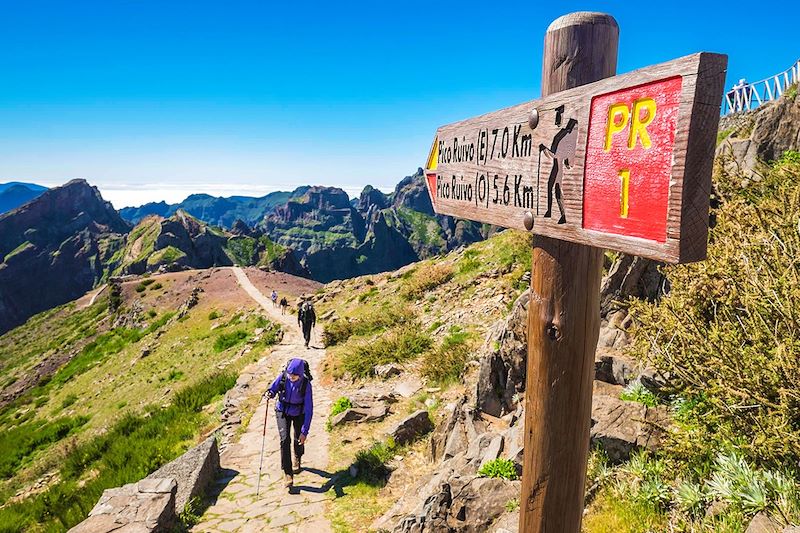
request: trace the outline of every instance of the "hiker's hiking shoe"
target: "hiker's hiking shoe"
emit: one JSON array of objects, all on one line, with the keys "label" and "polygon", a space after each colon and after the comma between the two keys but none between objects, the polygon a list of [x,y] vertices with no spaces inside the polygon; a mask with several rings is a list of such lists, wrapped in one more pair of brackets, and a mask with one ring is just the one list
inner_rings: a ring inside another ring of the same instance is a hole
[{"label": "hiker's hiking shoe", "polygon": [[291,489],[293,486],[293,476],[288,474],[286,475],[285,476],[285,487]]},{"label": "hiker's hiking shoe", "polygon": [[295,457],[293,463],[293,470],[295,474],[300,473],[302,469],[301,464],[301,460],[299,457]]}]

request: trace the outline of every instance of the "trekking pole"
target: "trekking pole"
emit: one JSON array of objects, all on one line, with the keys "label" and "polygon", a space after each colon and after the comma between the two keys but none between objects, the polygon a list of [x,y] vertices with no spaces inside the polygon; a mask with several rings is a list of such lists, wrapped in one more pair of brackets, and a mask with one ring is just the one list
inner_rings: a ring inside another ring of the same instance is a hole
[{"label": "trekking pole", "polygon": [[262,444],[261,448],[259,468],[257,484],[257,492],[256,496],[258,497],[260,489],[261,471],[262,473],[263,459],[264,447],[266,431],[267,422],[268,414],[269,398],[267,398],[266,405],[265,414],[265,418],[262,435]]}]

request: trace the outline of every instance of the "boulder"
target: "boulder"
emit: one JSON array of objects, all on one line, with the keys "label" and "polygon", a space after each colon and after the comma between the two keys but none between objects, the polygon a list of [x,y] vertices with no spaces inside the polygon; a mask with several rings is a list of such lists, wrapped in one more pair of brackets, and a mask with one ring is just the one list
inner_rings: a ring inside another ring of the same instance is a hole
[{"label": "boulder", "polygon": [[608,273],[601,282],[601,324],[598,348],[611,347],[620,348],[628,344],[629,340],[626,332],[628,321],[627,307],[623,303],[626,299],[635,298],[651,301],[655,300],[668,290],[668,280],[660,270],[662,263],[642,258],[623,254],[619,254],[610,266]]},{"label": "boulder", "polygon": [[758,512],[753,518],[744,533],[782,533],[784,530],[783,526],[763,512]]},{"label": "boulder", "polygon": [[360,408],[356,407],[347,409],[343,412],[336,415],[331,419],[331,426],[335,427],[343,424],[347,422],[370,422],[382,420],[388,414],[388,410],[386,406],[381,404],[377,404],[370,408]]},{"label": "boulder", "polygon": [[70,533],[105,533],[115,531],[123,531],[135,533],[156,533],[172,531],[177,524],[177,517],[175,513],[175,498],[177,487],[175,480],[163,478],[153,478],[111,489],[106,489],[86,520],[70,529]]},{"label": "boulder", "polygon": [[505,514],[505,509],[508,501],[519,497],[520,482],[494,478],[462,478],[455,476],[442,484],[437,492],[427,497],[420,514],[405,516],[393,529],[393,533],[432,533],[436,532],[461,533],[482,533],[490,530],[490,526],[501,516]]},{"label": "boulder", "polygon": [[401,396],[405,398],[409,398],[415,394],[422,389],[422,384],[418,381],[405,381],[397,384],[393,392],[397,395]]},{"label": "boulder", "polygon": [[447,457],[446,450],[451,439],[456,435],[461,435],[463,444],[456,445],[459,449],[449,455],[450,458],[466,447],[466,440],[463,435],[463,430],[460,426],[456,429],[457,424],[459,424],[463,405],[467,399],[465,395],[458,403],[445,406],[445,415],[441,422],[437,424],[431,439],[430,457],[433,462],[437,462]]},{"label": "boulder", "polygon": [[378,365],[374,366],[375,375],[380,378],[387,379],[402,373],[402,368],[395,364],[389,363],[390,364]]},{"label": "boulder", "polygon": [[667,425],[669,417],[665,406],[649,407],[640,403],[620,400],[616,397],[596,394],[593,398],[592,409],[592,417],[590,434],[592,443],[602,446],[611,461],[617,463],[626,460],[634,450],[642,448],[655,451],[659,446],[663,427]]},{"label": "boulder", "polygon": [[418,410],[400,422],[388,431],[388,436],[394,439],[395,443],[402,445],[413,441],[425,434],[433,430],[434,427],[427,410]]},{"label": "boulder", "polygon": [[725,118],[720,124],[720,131],[731,131],[730,135],[718,145],[716,152],[725,168],[740,172],[747,178],[757,178],[760,162],[770,162],[780,157],[786,150],[800,150],[800,98],[779,98],[778,100],[760,106],[753,112]]},{"label": "boulder", "polygon": [[634,378],[636,363],[631,359],[617,354],[609,353],[599,354],[595,361],[595,379],[612,384],[625,386]]},{"label": "boulder", "polygon": [[504,443],[504,439],[503,435],[495,435],[484,452],[479,469],[484,467],[488,463],[498,458],[503,450]]},{"label": "boulder", "polygon": [[481,357],[478,380],[475,395],[477,402],[477,408],[481,411],[497,417],[516,410],[517,403],[525,388],[527,352],[527,317],[530,294],[528,289],[517,299],[508,318],[496,326],[489,338],[489,346],[487,352]]}]

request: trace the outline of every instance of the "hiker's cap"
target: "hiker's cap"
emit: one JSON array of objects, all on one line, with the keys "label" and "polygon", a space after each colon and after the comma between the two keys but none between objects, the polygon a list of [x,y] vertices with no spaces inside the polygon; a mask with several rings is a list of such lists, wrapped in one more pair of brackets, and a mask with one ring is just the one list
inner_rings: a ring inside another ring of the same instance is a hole
[{"label": "hiker's cap", "polygon": [[304,375],[304,360],[295,358],[290,361],[287,366],[287,373],[296,374],[302,376]]}]

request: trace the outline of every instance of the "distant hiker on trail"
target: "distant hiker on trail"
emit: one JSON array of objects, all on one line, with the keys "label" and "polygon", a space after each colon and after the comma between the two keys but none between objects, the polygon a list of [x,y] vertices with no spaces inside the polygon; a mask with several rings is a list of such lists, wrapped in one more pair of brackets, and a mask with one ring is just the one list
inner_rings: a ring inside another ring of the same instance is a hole
[{"label": "distant hiker on trail", "polygon": [[280,306],[282,313],[282,315],[285,315],[288,307],[288,302],[286,297],[285,296],[281,298],[280,302]]},{"label": "distant hiker on trail", "polygon": [[273,305],[273,307],[277,307],[277,305],[278,295],[274,288],[271,294],[271,298]]},{"label": "distant hiker on trail", "polygon": [[[275,408],[277,425],[280,439],[281,453],[281,467],[285,475],[285,486],[290,489],[293,487],[293,475],[301,471],[301,461],[304,449],[313,415],[313,395],[311,382],[313,378],[310,373],[308,362],[302,359],[294,358],[288,362],[283,372],[280,373],[267,390],[266,395],[270,398],[278,397]],[[294,463],[291,456],[290,441],[294,449]],[[294,438],[290,440],[290,432],[293,432]]]},{"label": "distant hiker on trail", "polygon": [[311,336],[311,331],[315,324],[316,320],[315,310],[311,301],[305,298],[300,305],[298,311],[298,324],[302,329],[305,342],[305,347],[308,348]]}]

